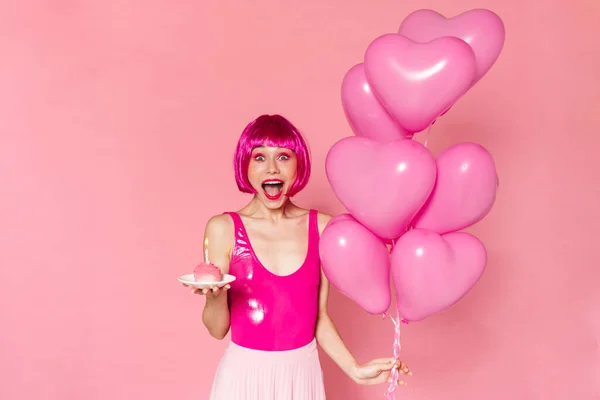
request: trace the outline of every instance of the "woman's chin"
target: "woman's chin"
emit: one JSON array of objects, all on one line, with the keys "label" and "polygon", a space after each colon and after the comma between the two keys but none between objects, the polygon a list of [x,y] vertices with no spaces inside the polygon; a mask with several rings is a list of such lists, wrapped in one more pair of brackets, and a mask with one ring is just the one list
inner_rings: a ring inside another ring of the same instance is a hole
[{"label": "woman's chin", "polygon": [[257,196],[260,201],[269,209],[275,210],[281,208],[287,202],[288,198],[288,197],[283,194],[282,194],[276,199],[271,199],[264,194],[264,193]]}]

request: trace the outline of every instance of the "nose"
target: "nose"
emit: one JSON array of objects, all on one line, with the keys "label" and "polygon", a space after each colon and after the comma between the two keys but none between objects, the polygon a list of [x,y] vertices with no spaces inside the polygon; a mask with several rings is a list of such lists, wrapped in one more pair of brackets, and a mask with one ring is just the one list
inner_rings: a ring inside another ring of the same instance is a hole
[{"label": "nose", "polygon": [[280,172],[279,171],[277,164],[275,160],[271,159],[268,166],[268,172],[272,174],[276,174]]}]

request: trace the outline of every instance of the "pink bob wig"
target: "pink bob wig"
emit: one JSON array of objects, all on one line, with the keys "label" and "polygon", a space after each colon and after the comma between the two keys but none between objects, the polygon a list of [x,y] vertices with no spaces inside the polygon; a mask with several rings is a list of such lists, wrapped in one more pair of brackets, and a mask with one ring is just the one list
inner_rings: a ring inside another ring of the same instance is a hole
[{"label": "pink bob wig", "polygon": [[279,115],[261,115],[246,126],[241,135],[237,144],[234,157],[234,166],[236,183],[240,191],[246,193],[257,193],[248,180],[248,169],[252,152],[256,147],[265,146],[287,148],[295,153],[297,160],[297,176],[288,193],[288,197],[292,197],[303,189],[309,181],[311,170],[311,161],[308,146],[298,129],[287,119]]}]

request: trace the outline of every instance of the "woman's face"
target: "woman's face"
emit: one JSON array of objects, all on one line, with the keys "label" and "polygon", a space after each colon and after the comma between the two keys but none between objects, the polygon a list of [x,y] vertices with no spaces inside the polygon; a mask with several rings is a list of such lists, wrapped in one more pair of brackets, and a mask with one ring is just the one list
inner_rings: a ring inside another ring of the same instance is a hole
[{"label": "woman's face", "polygon": [[291,149],[284,148],[264,146],[253,148],[248,170],[248,178],[251,185],[256,191],[259,198],[270,208],[276,209],[283,205],[286,199],[290,189],[296,179],[297,173],[297,159],[295,154]]}]

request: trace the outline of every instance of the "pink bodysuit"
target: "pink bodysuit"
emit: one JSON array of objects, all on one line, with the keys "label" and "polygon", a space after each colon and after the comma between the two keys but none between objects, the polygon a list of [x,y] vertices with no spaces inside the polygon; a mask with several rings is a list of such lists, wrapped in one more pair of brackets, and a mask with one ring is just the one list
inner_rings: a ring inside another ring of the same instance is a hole
[{"label": "pink bodysuit", "polygon": [[232,342],[240,346],[252,349],[270,351],[281,351],[299,348],[308,344],[314,339],[318,308],[318,298],[320,278],[319,235],[316,210],[309,210],[308,249],[304,264],[295,272],[286,276],[276,275],[265,268],[260,262],[255,254],[240,216],[236,213],[228,212],[234,221],[235,238],[233,250],[230,262],[229,273],[236,277],[228,293],[230,311],[231,337]]}]

